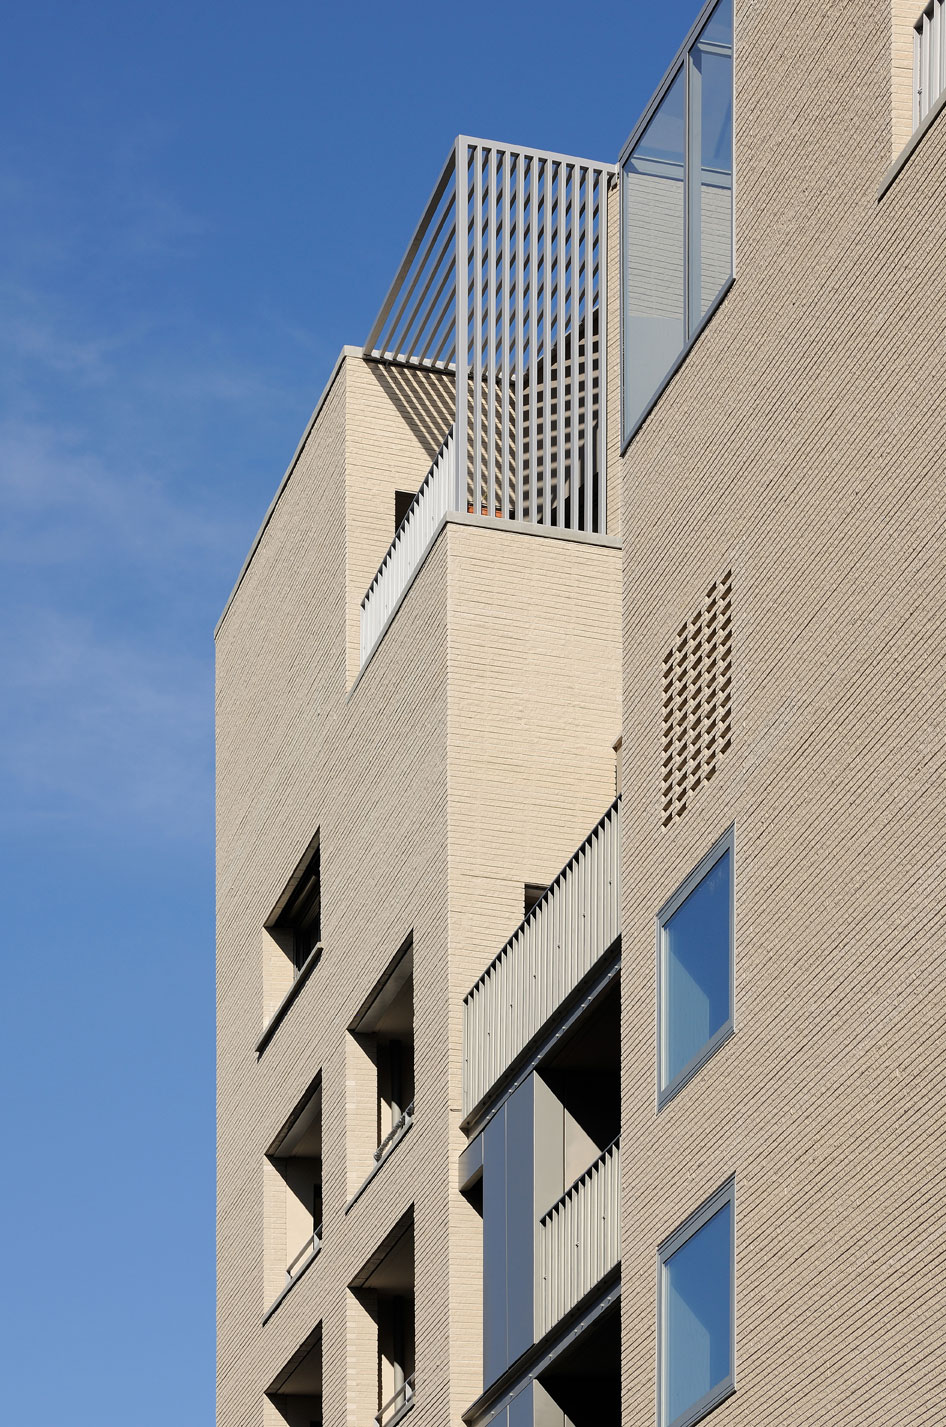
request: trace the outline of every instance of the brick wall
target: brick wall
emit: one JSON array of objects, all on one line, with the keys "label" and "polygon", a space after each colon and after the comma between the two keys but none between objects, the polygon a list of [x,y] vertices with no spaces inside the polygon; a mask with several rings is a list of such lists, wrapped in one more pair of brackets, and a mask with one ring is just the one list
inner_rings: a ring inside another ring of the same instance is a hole
[{"label": "brick wall", "polygon": [[[714,1424],[940,1422],[946,1413],[946,1358],[943,1354],[946,1160],[941,991],[946,964],[944,573],[946,409],[941,401],[946,280],[941,251],[946,222],[946,126],[934,127],[878,205],[875,192],[891,158],[893,36],[889,4],[776,6],[736,2],[736,283],[624,457],[623,1135],[626,1155],[622,1229],[624,1421],[655,1420],[655,1254],[659,1243],[729,1174],[736,1174],[736,1394],[713,1413]],[[655,1112],[655,914],[705,850],[735,823],[735,1035],[658,1116]],[[733,743],[716,772],[669,827],[661,826],[661,659],[714,578],[733,570]]]}]

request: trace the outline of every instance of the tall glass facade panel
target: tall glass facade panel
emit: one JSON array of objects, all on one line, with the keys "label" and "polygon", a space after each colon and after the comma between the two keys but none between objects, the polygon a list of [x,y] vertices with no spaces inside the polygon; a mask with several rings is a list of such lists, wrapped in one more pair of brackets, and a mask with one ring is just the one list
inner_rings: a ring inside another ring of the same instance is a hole
[{"label": "tall glass facade panel", "polygon": [[732,273],[732,0],[720,0],[689,47],[656,110],[622,161],[622,268],[623,358],[622,387],[624,440],[629,439]]},{"label": "tall glass facade panel", "polygon": [[688,1420],[702,1407],[711,1406],[715,1392],[723,1393],[732,1378],[732,1201],[727,1202],[663,1262],[661,1272],[662,1315],[661,1348],[661,1427]]},{"label": "tall glass facade panel", "polygon": [[660,945],[660,1027],[661,1091],[667,1091],[731,1023],[731,851],[727,848],[680,904],[661,924]]},{"label": "tall glass facade panel", "polygon": [[686,92],[682,70],[671,86],[623,168],[623,215],[624,365],[625,401],[628,411],[642,411],[685,343],[685,210],[684,161]]},{"label": "tall glass facade panel", "polygon": [[732,273],[732,87],[731,0],[722,0],[690,54],[692,183],[691,194],[695,208],[690,225],[691,243],[694,248],[690,268],[696,286],[688,315],[692,334]]}]

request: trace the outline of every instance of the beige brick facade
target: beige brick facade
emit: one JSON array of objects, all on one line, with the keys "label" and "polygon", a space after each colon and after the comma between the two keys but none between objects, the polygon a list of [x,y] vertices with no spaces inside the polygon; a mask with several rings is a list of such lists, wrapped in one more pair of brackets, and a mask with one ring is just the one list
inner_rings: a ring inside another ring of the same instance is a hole
[{"label": "beige brick facade", "polygon": [[[523,884],[549,880],[613,795],[613,739],[620,721],[619,552],[615,544],[536,535],[470,517],[445,525],[399,611],[358,680],[357,607],[393,533],[393,492],[418,487],[434,450],[417,413],[440,401],[436,377],[376,367],[349,353],[343,360],[218,632],[219,1052],[219,1415],[220,1427],[281,1420],[263,1395],[318,1323],[322,1323],[324,1422],[369,1427],[379,1407],[374,1322],[348,1286],[409,1207],[414,1206],[418,1425],[457,1421],[480,1389],[480,1219],[458,1192],[462,996],[522,915]],[[369,1174],[375,1144],[374,1071],[346,1029],[397,951],[413,934],[416,1123],[348,1212],[345,1207]],[[322,1077],[324,1230],[322,1251],[263,1325],[285,1273],[285,1188],[266,1161],[265,1152],[319,1071]],[[320,832],[324,955],[260,1057],[253,1048],[292,974],[264,924],[315,831]]]},{"label": "beige brick facade", "polygon": [[[218,1427],[296,1427],[292,1408],[266,1396],[320,1328],[324,1427],[371,1427],[380,1402],[376,1300],[384,1254],[411,1223],[417,1379],[411,1427],[457,1427],[483,1388],[483,1220],[459,1190],[464,996],[522,918],[524,884],[547,885],[615,796],[615,739],[621,734],[621,1422],[655,1422],[658,1246],[725,1180],[735,1181],[735,1393],[712,1411],[718,1425],[945,1421],[946,1129],[941,1042],[946,968],[946,593],[946,409],[940,397],[946,345],[946,119],[935,119],[891,181],[890,169],[912,137],[912,3],[778,5],[735,0],[735,281],[629,445],[621,452],[619,186],[609,193],[607,536],[588,537],[458,512],[447,517],[375,650],[362,668],[358,606],[394,535],[395,492],[417,491],[452,421],[453,378],[343,353],[218,627]],[[727,828],[734,828],[735,1032],[674,1098],[657,1112],[655,938],[657,912]],[[723,576],[732,618],[731,741],[667,816],[665,657]],[[378,1129],[376,1049],[350,1030],[406,947],[412,948],[414,1122],[372,1176]],[[321,1077],[323,1247],[282,1300],[288,1256],[304,1219],[268,1154]],[[266,923],[316,834],[321,858],[323,951],[260,1054],[256,1043],[292,984],[292,963]]]}]

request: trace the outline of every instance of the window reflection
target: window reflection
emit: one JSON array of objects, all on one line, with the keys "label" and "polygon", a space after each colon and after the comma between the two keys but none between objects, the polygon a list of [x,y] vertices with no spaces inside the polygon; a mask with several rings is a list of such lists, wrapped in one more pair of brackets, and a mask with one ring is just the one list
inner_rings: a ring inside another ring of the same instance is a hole
[{"label": "window reflection", "polygon": [[685,84],[681,69],[624,167],[624,219],[625,363],[626,399],[629,411],[642,409],[683,345],[685,330],[684,268],[685,264],[684,189]]},{"label": "window reflection", "polygon": [[663,927],[663,985],[662,1084],[665,1089],[730,1020],[730,854],[728,850],[668,920]]},{"label": "window reflection", "polygon": [[690,339],[732,274],[732,2],[720,0],[688,51],[656,111],[622,165],[622,271],[624,334],[623,367],[624,435],[630,436]]},{"label": "window reflection", "polygon": [[671,1424],[730,1379],[732,1371],[731,1352],[731,1202],[727,1202],[663,1263],[663,1424]]}]

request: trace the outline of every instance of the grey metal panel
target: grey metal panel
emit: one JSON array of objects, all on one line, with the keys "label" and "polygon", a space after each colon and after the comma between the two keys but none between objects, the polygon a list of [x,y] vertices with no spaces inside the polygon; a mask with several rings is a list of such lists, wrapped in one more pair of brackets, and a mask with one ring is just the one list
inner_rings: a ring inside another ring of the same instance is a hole
[{"label": "grey metal panel", "polygon": [[459,1157],[458,1170],[458,1178],[459,1188],[462,1193],[467,1190],[481,1177],[484,1166],[484,1134],[478,1134],[466,1147]]},{"label": "grey metal panel", "polygon": [[506,1170],[506,1116],[504,1111],[493,1119],[484,1132],[483,1209],[483,1362],[484,1387],[498,1379],[508,1364],[507,1342],[508,1338],[506,1284],[507,1263]]},{"label": "grey metal panel", "polygon": [[533,1384],[529,1381],[511,1401],[508,1406],[508,1427],[534,1427],[533,1404]]},{"label": "grey metal panel", "polygon": [[534,1160],[533,1142],[535,1077],[531,1076],[508,1100],[506,1106],[506,1146],[507,1312],[507,1365],[532,1345],[534,1341],[534,1265],[536,1226],[533,1192]]}]

